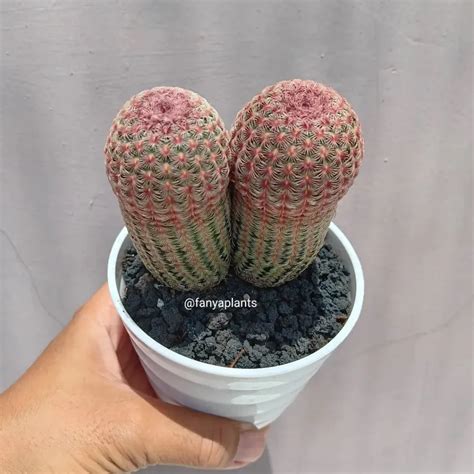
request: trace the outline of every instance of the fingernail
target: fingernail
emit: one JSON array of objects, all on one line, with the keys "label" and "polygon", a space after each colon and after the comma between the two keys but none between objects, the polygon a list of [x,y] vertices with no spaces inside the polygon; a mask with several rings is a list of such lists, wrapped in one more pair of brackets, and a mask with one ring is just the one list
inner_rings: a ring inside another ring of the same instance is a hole
[{"label": "fingernail", "polygon": [[239,443],[236,455],[233,461],[233,465],[244,465],[256,461],[263,453],[265,446],[265,442],[266,430],[251,430],[241,432]]}]

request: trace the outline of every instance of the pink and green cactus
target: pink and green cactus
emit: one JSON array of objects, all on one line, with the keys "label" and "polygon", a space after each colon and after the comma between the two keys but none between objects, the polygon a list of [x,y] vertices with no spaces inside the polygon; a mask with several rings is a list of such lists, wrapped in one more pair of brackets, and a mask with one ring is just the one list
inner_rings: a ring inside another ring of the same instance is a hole
[{"label": "pink and green cactus", "polygon": [[323,243],[338,202],[346,193],[358,173],[363,154],[363,142],[359,120],[348,102],[333,89],[312,81],[293,80],[280,82],[265,89],[248,103],[238,114],[232,129],[230,142],[233,191],[232,201],[233,223],[233,263],[235,272],[242,278],[258,286],[269,287],[279,285],[296,277],[314,260]]},{"label": "pink and green cactus", "polygon": [[[157,280],[170,287],[181,290],[200,290],[215,286],[227,275],[233,240],[233,268],[238,276],[258,286],[276,286],[297,277],[315,258],[323,243],[338,202],[346,193],[357,175],[363,155],[363,141],[358,118],[348,102],[333,89],[312,81],[293,80],[280,82],[265,89],[248,103],[238,114],[229,137],[219,116],[206,100],[193,92],[173,87],[159,87],[139,93],[126,102],[115,118],[105,146],[107,175],[120,204],[120,208],[131,238],[144,264]],[[232,169],[232,236],[230,227],[229,165]]]},{"label": "pink and green cactus", "polygon": [[105,147],[107,176],[120,205],[121,211],[133,243],[143,263],[158,281],[172,288],[182,290],[195,290],[209,288],[219,283],[227,275],[230,259],[230,226],[228,184],[229,176],[228,153],[228,134],[216,110],[197,94],[177,87],[158,87],[137,94],[124,104],[114,120]]}]

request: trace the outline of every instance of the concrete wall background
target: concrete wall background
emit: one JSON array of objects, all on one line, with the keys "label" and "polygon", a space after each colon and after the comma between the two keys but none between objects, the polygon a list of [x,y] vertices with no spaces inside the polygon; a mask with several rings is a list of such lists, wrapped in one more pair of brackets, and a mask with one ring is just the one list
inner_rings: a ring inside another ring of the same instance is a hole
[{"label": "concrete wall background", "polygon": [[[365,162],[355,186],[341,203],[336,221],[352,241],[362,260],[368,284],[363,316],[352,336],[314,379],[295,405],[273,426],[267,454],[245,473],[448,473],[472,471],[472,199],[472,4],[468,1],[183,1],[5,0],[1,2],[1,227],[0,391],[20,375],[71,316],[72,312],[104,281],[108,251],[123,222],[104,175],[102,148],[113,116],[125,100],[135,92],[158,84],[177,85],[198,91],[218,109],[229,127],[240,106],[268,84],[287,78],[312,78],[332,85],[350,100],[361,118],[366,144]],[[155,472],[178,473],[183,469],[163,468]]]}]

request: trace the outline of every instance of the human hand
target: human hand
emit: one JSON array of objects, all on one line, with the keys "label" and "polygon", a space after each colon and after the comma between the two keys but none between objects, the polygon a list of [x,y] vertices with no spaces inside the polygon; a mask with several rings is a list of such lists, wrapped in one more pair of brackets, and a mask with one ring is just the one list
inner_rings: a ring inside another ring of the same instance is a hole
[{"label": "human hand", "polygon": [[241,467],[259,458],[265,446],[265,430],[256,431],[240,423],[168,404],[156,398],[110,299],[105,284],[84,306],[79,309],[65,329],[55,338],[28,371],[0,397],[0,467],[2,472],[120,472],[131,471],[153,464],[174,464],[194,467],[231,469]]}]

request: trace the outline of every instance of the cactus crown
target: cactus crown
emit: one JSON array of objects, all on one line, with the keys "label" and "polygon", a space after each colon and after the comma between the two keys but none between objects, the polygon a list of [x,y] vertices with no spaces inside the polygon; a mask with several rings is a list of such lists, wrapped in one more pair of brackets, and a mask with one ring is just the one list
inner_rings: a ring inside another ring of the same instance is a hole
[{"label": "cactus crown", "polygon": [[190,91],[173,87],[159,87],[139,93],[130,99],[118,113],[112,125],[105,148],[107,175],[120,204],[121,211],[133,242],[143,262],[158,280],[176,289],[199,289],[217,284],[227,273],[230,249],[229,234],[229,207],[227,190],[229,173],[227,154],[228,135],[218,114],[202,97]]},{"label": "cactus crown", "polygon": [[265,212],[279,215],[282,219],[314,212],[320,212],[333,206],[347,191],[357,174],[362,156],[362,139],[358,119],[348,102],[333,89],[312,81],[294,80],[281,82],[266,88],[246,105],[238,115],[231,132],[233,183],[241,198],[254,204],[257,199]]},{"label": "cactus crown", "polygon": [[182,206],[186,210],[189,203],[191,217],[204,210],[198,204],[210,206],[219,198],[228,185],[228,167],[226,150],[227,136],[224,125],[217,113],[202,97],[190,91],[174,87],[157,87],[138,94],[130,99],[119,112],[113,123],[107,142],[105,150],[108,174],[115,192],[119,194],[127,188],[124,177],[133,181],[130,171],[140,170],[135,177],[139,180],[143,178],[142,192],[157,200],[166,201],[167,206],[155,208],[157,214],[152,217],[173,225],[179,221],[176,207]]}]

